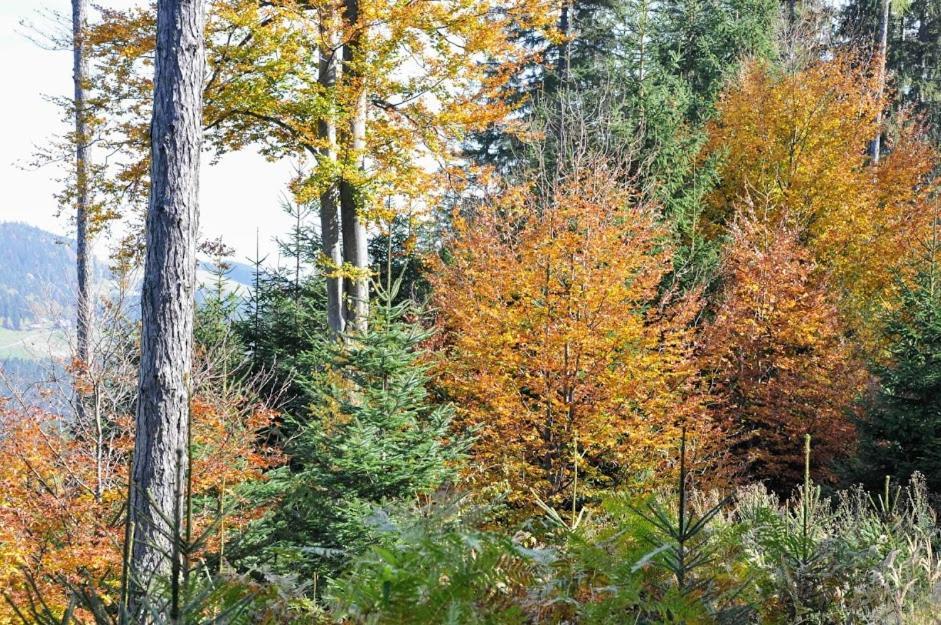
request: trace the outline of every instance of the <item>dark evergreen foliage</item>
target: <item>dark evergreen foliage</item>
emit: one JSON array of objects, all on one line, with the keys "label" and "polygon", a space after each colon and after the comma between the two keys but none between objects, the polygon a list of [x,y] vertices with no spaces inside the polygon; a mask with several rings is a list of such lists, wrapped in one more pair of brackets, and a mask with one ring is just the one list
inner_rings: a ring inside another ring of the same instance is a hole
[{"label": "dark evergreen foliage", "polygon": [[393,300],[393,304],[398,304],[407,299],[419,304],[424,303],[430,294],[430,286],[425,275],[429,269],[424,260],[424,253],[435,248],[431,239],[432,234],[430,224],[424,223],[416,223],[404,216],[398,216],[376,236],[371,239],[368,250],[374,266],[378,284],[388,284],[398,276],[401,285]]},{"label": "dark evergreen foliage", "polygon": [[467,445],[450,430],[452,408],[432,403],[427,390],[428,367],[423,363],[421,345],[430,335],[417,321],[417,313],[409,300],[393,305],[400,282],[389,289],[379,289],[379,302],[374,307],[368,332],[336,341],[325,334],[313,339],[311,347],[298,355],[298,383],[303,390],[306,409],[291,419],[292,437],[284,444],[291,464],[271,472],[259,496],[276,502],[272,512],[251,530],[240,548],[253,561],[260,561],[276,571],[311,574],[333,572],[376,537],[369,521],[378,505],[406,501],[433,490],[452,477]]},{"label": "dark evergreen foliage", "polygon": [[[894,0],[891,5],[888,35],[887,67],[892,87],[897,95],[895,106],[911,106],[926,121],[935,140],[941,140],[941,4],[934,0]],[[864,51],[875,50],[883,4],[881,0],[851,0],[843,9],[837,31],[844,40]]]},{"label": "dark evergreen foliage", "polygon": [[914,286],[903,285],[901,305],[887,323],[888,363],[876,365],[873,369],[880,381],[873,404],[859,425],[859,478],[872,488],[879,489],[885,477],[890,475],[902,484],[916,472],[924,474],[930,492],[941,491],[941,291],[936,268],[933,264],[920,274]]}]

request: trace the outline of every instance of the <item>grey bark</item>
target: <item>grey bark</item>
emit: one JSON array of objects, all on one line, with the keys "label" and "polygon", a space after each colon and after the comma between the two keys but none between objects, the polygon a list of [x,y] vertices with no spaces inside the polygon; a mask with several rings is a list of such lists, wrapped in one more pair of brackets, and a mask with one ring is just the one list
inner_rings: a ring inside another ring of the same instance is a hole
[{"label": "grey bark", "polygon": [[[344,279],[345,287],[347,323],[356,331],[361,333],[367,330],[369,305],[368,256],[366,227],[359,206],[355,185],[345,177],[340,183],[341,219],[342,225],[344,261],[357,271],[357,276]],[[360,13],[359,0],[345,0],[345,21],[354,30],[343,50],[344,67],[344,79],[355,85],[363,79],[355,65],[361,54],[364,25],[360,24]],[[367,92],[365,85],[359,83],[357,97],[349,127],[350,139],[348,147],[356,159],[362,159],[365,148]]]},{"label": "grey bark", "polygon": [[[77,358],[86,367],[90,360],[90,340],[92,320],[92,308],[90,300],[90,283],[88,267],[88,204],[89,200],[88,185],[88,150],[87,105],[85,87],[87,80],[87,68],[84,39],[84,34],[87,18],[87,0],[72,0],[73,65],[75,154],[76,191],[76,251],[77,295],[76,336]],[[80,415],[83,411],[84,403],[80,397],[78,404]]]},{"label": "grey bark", "polygon": [[[340,238],[340,221],[338,211],[338,188],[334,181],[320,196],[320,213],[322,248],[323,253],[333,270],[338,269],[344,264]],[[337,78],[337,66],[334,29],[333,24],[321,24],[321,44],[319,52],[319,70],[318,81],[330,92],[335,85]],[[345,316],[342,304],[342,285],[340,277],[326,277],[327,298],[327,317],[330,330],[338,336],[345,331]],[[318,128],[319,138],[327,145],[321,150],[320,163],[332,167],[336,164],[337,157],[337,140],[336,125],[331,116],[319,121]]]},{"label": "grey bark", "polygon": [[199,168],[202,139],[202,101],[205,58],[204,46],[205,0],[159,0],[157,7],[157,37],[154,88],[154,104],[151,128],[151,188],[146,224],[146,263],[141,299],[142,331],[139,388],[129,521],[133,535],[130,569],[132,580],[132,615],[140,609],[142,597],[154,579],[180,567],[171,554],[178,552],[169,536],[180,536],[188,457],[190,379],[195,282]]},{"label": "grey bark", "polygon": [[558,152],[556,167],[561,167],[562,163],[567,121],[566,117],[568,100],[570,99],[569,89],[571,74],[571,58],[574,15],[574,0],[562,0],[560,11],[558,26],[560,34],[564,39],[559,49],[559,55],[556,61],[557,94],[558,118],[556,122],[555,137]]},{"label": "grey bark", "polygon": [[886,80],[888,33],[891,9],[891,0],[883,0],[877,53],[878,71],[878,108],[876,119],[876,135],[870,143],[870,158],[872,163],[878,163],[880,159],[881,148],[882,120],[882,111]]},{"label": "grey bark", "polygon": [[558,28],[560,34],[564,39],[559,50],[559,55],[557,62],[556,72],[561,88],[567,87],[570,71],[571,43],[570,33],[572,17],[574,17],[570,14],[574,12],[573,0],[562,0],[560,11]]}]

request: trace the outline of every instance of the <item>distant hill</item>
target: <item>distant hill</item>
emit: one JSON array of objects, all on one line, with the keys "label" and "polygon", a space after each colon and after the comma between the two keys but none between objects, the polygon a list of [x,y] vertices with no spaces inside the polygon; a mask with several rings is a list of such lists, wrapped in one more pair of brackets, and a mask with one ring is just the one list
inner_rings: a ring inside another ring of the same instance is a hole
[{"label": "distant hill", "polygon": [[74,317],[75,281],[74,269],[75,257],[73,248],[62,238],[33,226],[20,223],[0,223],[0,328],[19,330],[55,326],[60,320]]},{"label": "distant hill", "polygon": [[[74,322],[76,286],[74,245],[72,240],[23,223],[0,222],[0,361],[9,358],[29,359],[31,354],[49,356],[49,345],[60,350],[64,345],[64,330],[69,330]],[[248,265],[233,262],[231,271],[226,275],[230,290],[237,290],[243,295],[250,293],[254,270]],[[198,285],[208,286],[213,280],[211,263],[201,261],[197,276]],[[110,280],[104,263],[95,263],[95,282],[106,289]],[[131,301],[136,300],[136,294],[131,293]]]},{"label": "distant hill", "polygon": [[[27,401],[57,412],[61,407],[50,403],[56,394],[43,393],[50,374],[61,380],[64,375],[60,361],[69,354],[69,337],[74,324],[76,287],[74,243],[72,239],[56,235],[35,227],[20,223],[0,222],[0,399],[9,395],[21,395]],[[226,290],[249,296],[254,278],[253,267],[234,262],[226,277]],[[197,270],[197,284],[204,289],[213,287],[215,279],[211,263],[202,261]],[[95,285],[106,292],[113,283],[103,261],[95,264]],[[128,299],[133,307],[129,314],[135,314],[138,294],[133,287]],[[202,302],[203,294],[197,291],[197,300]]]}]

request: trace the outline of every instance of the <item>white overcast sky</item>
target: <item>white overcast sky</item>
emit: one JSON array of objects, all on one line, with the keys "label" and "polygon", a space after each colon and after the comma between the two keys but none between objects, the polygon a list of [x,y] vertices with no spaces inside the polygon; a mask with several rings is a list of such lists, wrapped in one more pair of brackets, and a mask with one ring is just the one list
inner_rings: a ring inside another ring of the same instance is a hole
[{"label": "white overcast sky", "polygon": [[[56,205],[53,195],[57,189],[57,171],[46,169],[24,170],[23,165],[29,160],[35,148],[63,129],[57,108],[43,98],[48,95],[69,95],[71,91],[71,55],[68,51],[56,52],[44,50],[25,36],[26,30],[19,24],[23,19],[38,21],[37,11],[48,10],[69,14],[70,0],[0,0],[0,82],[3,86],[0,106],[0,221],[23,221],[60,234],[67,234],[70,229],[66,219],[55,217]],[[280,201],[291,173],[290,162],[270,163],[250,151],[226,156],[216,165],[203,164],[201,185],[201,230],[204,237],[220,237],[237,250],[238,259],[255,255],[256,228],[260,234],[262,252],[273,252],[272,238],[289,230],[290,222],[281,212]],[[135,0],[98,0],[105,6],[130,6],[136,4]]]}]

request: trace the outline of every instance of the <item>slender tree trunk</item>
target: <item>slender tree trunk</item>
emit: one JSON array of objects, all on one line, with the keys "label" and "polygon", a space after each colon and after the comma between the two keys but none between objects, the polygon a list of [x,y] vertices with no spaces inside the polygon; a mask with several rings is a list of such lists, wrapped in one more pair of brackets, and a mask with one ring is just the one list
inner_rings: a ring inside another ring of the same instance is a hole
[{"label": "slender tree trunk", "polygon": [[129,516],[134,529],[130,569],[133,581],[132,614],[138,613],[144,594],[156,577],[179,570],[181,563],[170,554],[180,553],[170,535],[178,535],[183,525],[182,512],[188,468],[189,409],[198,214],[199,169],[202,140],[202,101],[205,58],[204,47],[205,0],[158,0],[153,114],[151,128],[151,189],[146,225],[146,263],[141,299],[142,328],[140,376],[132,477],[133,490]]},{"label": "slender tree trunk", "polygon": [[560,35],[564,38],[560,47],[556,70],[557,77],[561,91],[567,85],[570,71],[571,41],[570,34],[572,17],[571,13],[574,11],[573,0],[562,0],[558,26]]},{"label": "slender tree trunk", "polygon": [[[76,195],[76,250],[77,296],[76,337],[77,357],[83,368],[90,364],[90,340],[92,321],[92,305],[90,299],[90,279],[88,267],[88,205],[89,201],[88,180],[88,139],[85,86],[87,81],[87,69],[84,36],[87,19],[87,0],[72,0],[73,69]],[[77,405],[80,417],[84,414],[84,398],[78,397]]]},{"label": "slender tree trunk", "polygon": [[[293,300],[295,307],[294,312],[296,325],[296,307],[299,301],[300,289],[300,282],[302,234],[301,235],[302,221],[302,205],[296,205],[294,243],[295,265],[294,295]],[[220,301],[222,299],[220,286]]]},{"label": "slender tree trunk", "polygon": [[[346,311],[348,323],[358,332],[365,332],[367,328],[369,303],[368,256],[366,226],[359,208],[355,185],[345,176],[340,183],[341,216],[343,235],[343,251],[344,261],[357,271],[355,277],[345,279]],[[344,78],[358,93],[349,129],[350,137],[348,148],[355,159],[361,163],[365,149],[367,90],[361,73],[355,65],[360,59],[364,26],[360,24],[359,0],[346,0],[346,23],[355,30],[344,48]]]},{"label": "slender tree trunk", "polygon": [[574,0],[561,0],[558,28],[563,40],[559,47],[555,71],[557,83],[555,92],[556,102],[554,138],[556,143],[555,165],[556,171],[555,180],[550,182],[550,188],[554,188],[557,180],[563,176],[563,170],[567,165],[567,149],[568,109],[572,104],[570,92],[571,72],[571,55],[575,9]]},{"label": "slender tree trunk", "polygon": [[[915,97],[916,102],[920,105],[926,103],[925,86],[929,84],[929,60],[930,56],[929,51],[932,45],[931,30],[929,24],[929,0],[923,0],[920,5],[919,18],[919,26],[917,36],[920,79],[916,84]],[[904,28],[899,29],[904,32]]]},{"label": "slender tree trunk", "polygon": [[[336,182],[331,182],[330,186],[320,195],[320,213],[322,250],[331,271],[337,271],[344,264],[340,238],[339,193]],[[337,78],[336,39],[333,15],[331,13],[326,24],[321,24],[321,45],[319,53],[319,82],[328,92],[334,89]],[[344,332],[346,323],[342,302],[342,279],[328,276],[326,281],[327,297],[327,312],[328,324],[333,334],[338,336]],[[327,166],[333,169],[337,160],[337,135],[335,120],[330,116],[322,119],[318,125],[319,138],[326,144],[320,155],[320,166]]]},{"label": "slender tree trunk", "polygon": [[891,9],[891,0],[883,0],[877,53],[878,73],[878,108],[876,119],[876,133],[870,144],[870,156],[872,164],[880,161],[882,125],[882,110],[886,84],[888,33]]}]

